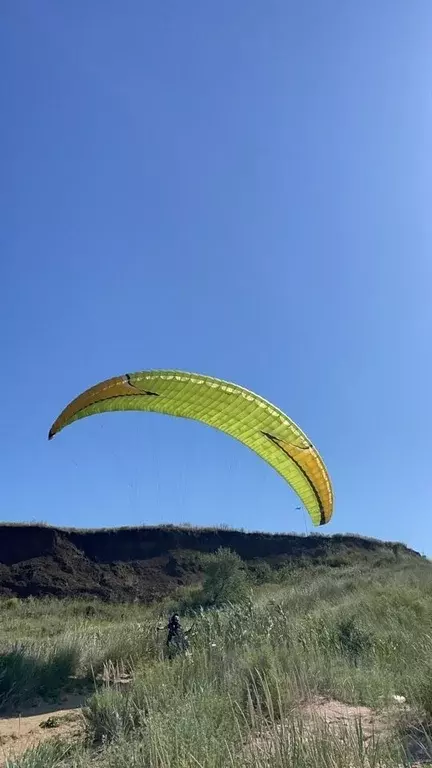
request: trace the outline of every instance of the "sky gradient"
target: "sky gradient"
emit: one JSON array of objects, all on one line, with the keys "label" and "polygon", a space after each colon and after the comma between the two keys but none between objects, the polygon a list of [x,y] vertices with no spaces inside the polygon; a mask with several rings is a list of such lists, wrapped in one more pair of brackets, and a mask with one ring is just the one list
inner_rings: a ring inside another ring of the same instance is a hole
[{"label": "sky gradient", "polygon": [[335,513],[323,532],[351,532],[404,542],[432,555],[431,389],[432,185],[432,5],[429,0],[262,2],[257,0],[148,3],[139,0],[60,3],[50,0],[5,0],[0,8],[1,120],[0,230],[1,438],[1,519],[78,526],[108,526],[177,522],[303,532],[311,527],[284,481],[240,444],[198,424],[142,414],[110,414],[77,422],[48,444],[47,431],[60,410],[80,391],[108,376],[150,368],[179,368],[233,380],[273,401],[299,423],[321,452],[334,481]]}]

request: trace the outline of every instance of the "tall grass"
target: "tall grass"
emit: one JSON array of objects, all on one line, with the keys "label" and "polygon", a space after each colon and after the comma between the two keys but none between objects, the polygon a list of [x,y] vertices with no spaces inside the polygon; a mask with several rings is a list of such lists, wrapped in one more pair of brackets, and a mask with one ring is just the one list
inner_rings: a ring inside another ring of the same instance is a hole
[{"label": "tall grass", "polygon": [[7,709],[32,700],[37,696],[46,699],[54,697],[63,689],[67,687],[69,681],[76,671],[79,655],[78,649],[72,645],[57,648],[28,651],[18,646],[0,655],[0,711]]},{"label": "tall grass", "polygon": [[[405,735],[414,718],[427,754],[432,710],[432,569],[424,561],[415,566],[402,563],[377,570],[366,567],[302,569],[285,576],[285,582],[256,588],[252,599],[218,610],[195,613],[191,635],[192,656],[166,661],[162,641],[156,630],[157,616],[137,609],[113,608],[111,621],[105,616],[64,615],[64,633],[55,633],[51,645],[45,637],[19,649],[29,657],[8,656],[5,690],[25,690],[26,664],[31,657],[39,670],[38,691],[49,690],[67,675],[94,674],[120,664],[132,674],[126,685],[112,674],[101,675],[107,682],[90,697],[84,712],[87,737],[86,749],[40,758],[33,751],[9,768],[52,768],[56,765],[68,768],[146,766],[150,768],[225,768],[232,765],[241,768],[348,768],[392,768],[409,764]],[[385,713],[386,727],[371,735],[365,733],[361,718],[339,732],[319,718],[306,717],[305,703],[319,696],[375,707],[379,724]],[[407,700],[407,709],[399,717],[393,697],[402,694]],[[14,605],[7,609],[15,618],[23,608]]]},{"label": "tall grass", "polygon": [[26,751],[23,755],[19,757],[6,759],[4,768],[79,768],[84,765],[81,760],[79,754],[74,748],[58,739],[54,739],[49,742],[46,742]]}]

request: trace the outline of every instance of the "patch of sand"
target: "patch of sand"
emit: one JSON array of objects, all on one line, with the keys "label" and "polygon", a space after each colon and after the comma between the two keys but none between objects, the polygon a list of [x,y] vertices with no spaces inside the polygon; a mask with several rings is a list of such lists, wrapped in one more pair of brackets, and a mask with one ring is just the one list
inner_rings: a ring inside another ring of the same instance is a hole
[{"label": "patch of sand", "polygon": [[337,731],[355,728],[357,723],[361,723],[362,734],[365,741],[373,737],[382,736],[390,732],[392,719],[390,713],[378,713],[367,706],[349,705],[337,700],[329,700],[322,697],[318,697],[300,707],[299,712],[305,720],[308,726],[321,723],[326,725],[332,731]]},{"label": "patch of sand", "polygon": [[[277,723],[254,738],[247,751],[259,756],[264,764],[280,739],[291,739],[291,725],[297,721],[302,732],[297,731],[302,741],[307,741],[316,734],[332,734],[343,741],[350,732],[362,740],[365,746],[372,740],[386,740],[394,735],[396,724],[400,716],[402,707],[397,701],[393,706],[378,711],[366,706],[350,705],[337,700],[316,697],[293,708],[290,718],[282,723]],[[408,741],[405,746],[409,765],[413,768],[425,768],[431,764],[430,748],[425,748],[418,740],[415,747],[413,742]]]},{"label": "patch of sand", "polygon": [[[84,721],[82,715],[82,708],[88,699],[91,692],[84,694],[73,694],[65,695],[60,703],[51,704],[42,701],[32,707],[23,709],[20,715],[11,715],[0,717],[0,768],[4,768],[5,762],[8,758],[17,757],[27,750],[53,738],[60,738],[69,741],[80,738],[84,735]],[[113,667],[107,668],[103,675],[99,676],[98,681],[115,687],[119,690],[126,690],[132,683],[132,677]]]},{"label": "patch of sand", "polygon": [[0,768],[4,766],[7,759],[19,756],[26,750],[52,738],[57,737],[69,740],[80,737],[83,732],[83,722],[81,709],[88,696],[74,694],[65,697],[60,704],[50,705],[44,702],[25,710],[19,716],[8,716],[0,719]]}]

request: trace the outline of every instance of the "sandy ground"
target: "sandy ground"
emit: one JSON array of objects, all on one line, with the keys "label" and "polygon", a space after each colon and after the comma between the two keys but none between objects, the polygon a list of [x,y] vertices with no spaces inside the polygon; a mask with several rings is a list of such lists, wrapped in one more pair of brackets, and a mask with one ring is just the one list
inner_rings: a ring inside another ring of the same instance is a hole
[{"label": "sandy ground", "polygon": [[[379,712],[365,706],[359,706],[349,705],[337,700],[327,699],[323,697],[317,697],[298,706],[292,714],[295,719],[297,715],[301,721],[303,729],[302,738],[307,740],[310,735],[324,728],[342,739],[351,731],[358,734],[358,726],[361,722],[361,737],[365,745],[372,740],[385,739],[394,733],[395,725],[405,704],[395,702],[394,706]],[[405,747],[411,768],[425,768],[432,765],[430,744],[424,744],[424,736],[419,731],[418,735],[406,739]],[[268,752],[269,745],[275,735],[273,731],[262,733],[253,740],[252,750],[263,756]],[[279,735],[283,734],[284,724],[279,724],[276,729]],[[288,738],[290,723],[286,722],[287,729],[286,738]]]},{"label": "sandy ground", "polygon": [[83,728],[81,709],[86,697],[82,695],[69,695],[59,704],[50,705],[44,702],[25,710],[18,716],[11,716],[0,718],[0,767],[4,766],[7,758],[18,757],[27,749],[35,746],[51,738],[64,738],[69,740],[82,734]]},{"label": "sandy ground", "polygon": [[[363,706],[351,706],[338,701],[319,698],[302,707],[302,712],[311,723],[321,720],[332,730],[339,733],[345,729],[354,728],[355,724],[361,722],[363,739],[365,743],[374,738],[387,738],[394,730],[396,721],[406,706],[405,702],[395,702],[393,706],[379,713]],[[417,733],[412,732],[405,740],[405,748],[411,768],[418,768],[432,765],[431,745],[420,728]]]},{"label": "sandy ground", "polygon": [[[22,712],[20,716],[12,716],[0,718],[0,768],[4,768],[7,758],[18,757],[26,750],[52,738],[63,738],[69,741],[83,736],[84,726],[81,711],[87,697],[86,695],[66,695],[60,705],[42,703]],[[365,742],[372,738],[389,736],[394,724],[395,712],[387,711],[379,714],[368,707],[348,705],[336,700],[331,700],[318,697],[301,705],[298,710],[305,728],[305,738],[321,723],[338,734],[347,729],[355,728],[355,724],[361,721],[363,738]],[[431,764],[429,755],[421,749],[419,744],[413,751],[411,768],[423,768]],[[254,740],[253,751],[264,752],[272,735],[263,733]]]},{"label": "sandy ground", "polygon": [[302,717],[311,727],[315,723],[324,723],[334,732],[355,727],[355,723],[361,723],[363,737],[366,742],[373,737],[384,736],[390,732],[393,719],[389,713],[379,714],[368,707],[349,705],[336,700],[329,700],[322,697],[318,697],[300,708]]},{"label": "sandy ground", "polygon": [[[58,738],[70,741],[84,736],[84,725],[81,710],[92,691],[85,694],[70,694],[63,697],[60,703],[52,703],[42,702],[23,710],[19,716],[13,715],[0,717],[0,768],[4,768],[5,762],[8,758],[17,757],[30,748],[50,739]],[[99,676],[98,680],[106,684],[114,685],[125,690],[132,684],[132,678],[116,666],[106,666],[105,673]]]}]

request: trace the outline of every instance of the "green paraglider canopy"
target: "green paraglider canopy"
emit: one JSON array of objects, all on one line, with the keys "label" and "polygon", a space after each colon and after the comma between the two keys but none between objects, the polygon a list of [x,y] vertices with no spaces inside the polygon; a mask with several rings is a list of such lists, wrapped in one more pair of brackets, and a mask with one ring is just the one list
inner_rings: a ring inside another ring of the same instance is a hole
[{"label": "green paraglider canopy", "polygon": [[55,421],[49,432],[49,440],[74,421],[93,415],[110,411],[133,410],[155,412],[196,420],[216,428],[235,438],[255,452],[278,472],[298,494],[315,525],[325,525],[331,518],[333,511],[333,493],[330,479],[321,456],[303,432],[286,414],[258,395],[236,384],[207,376],[173,370],[155,370],[123,375],[102,382],[82,393],[68,405]]}]

